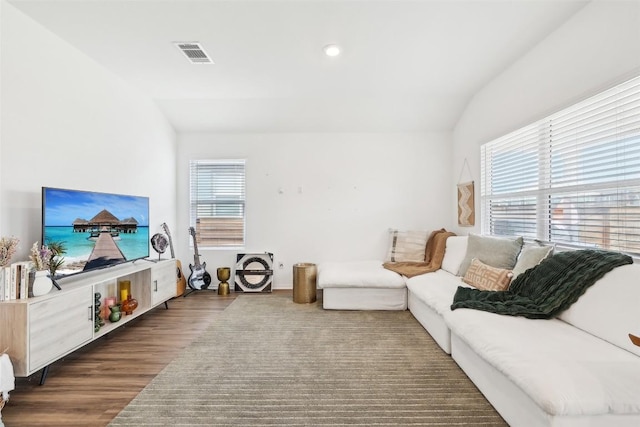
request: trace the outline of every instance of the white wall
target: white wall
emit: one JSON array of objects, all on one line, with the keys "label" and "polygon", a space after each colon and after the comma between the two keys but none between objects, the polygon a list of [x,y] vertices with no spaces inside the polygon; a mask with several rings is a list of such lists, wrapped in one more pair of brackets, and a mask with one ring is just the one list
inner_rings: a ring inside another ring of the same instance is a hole
[{"label": "white wall", "polygon": [[2,100],[0,140],[0,230],[3,236],[15,235],[21,240],[20,249],[14,260],[27,259],[29,248],[41,235],[41,187],[46,186],[150,196],[151,232],[160,231],[161,222],[175,223],[176,178],[175,171],[175,133],[154,104],[140,93],[7,3],[2,0],[1,41],[2,58],[0,71]]},{"label": "white wall", "polygon": [[[392,227],[403,229],[432,229],[451,226],[456,219],[450,203],[455,196],[455,188],[450,179],[450,134],[326,134],[180,134],[177,161],[178,185],[178,222],[185,231],[189,226],[189,159],[247,159],[247,237],[246,252],[273,252],[275,260],[274,288],[292,288],[292,264],[300,262],[320,262],[334,260],[382,259],[385,255],[388,229]],[[235,267],[237,251],[218,251],[200,249],[201,261],[207,262],[207,269],[215,279],[216,267]],[[177,244],[186,275],[190,272],[188,265],[194,263],[188,235]],[[284,263],[284,269],[278,269],[278,262]]]},{"label": "white wall", "polygon": [[[0,27],[0,166],[2,163],[2,119],[1,121],[2,113],[2,62],[2,45],[3,35]],[[2,224],[3,213],[2,215],[3,199],[0,192],[0,237],[4,236],[3,231]],[[4,1],[0,0],[0,26],[2,22],[3,16]],[[2,175],[0,172],[0,191],[2,188]]]},{"label": "white wall", "polygon": [[[567,22],[476,94],[457,123],[453,135],[453,153],[452,172],[456,180],[466,156],[472,171],[478,185],[480,177],[480,145],[519,128],[629,78],[640,74],[640,1],[629,1],[594,1],[585,7]],[[456,230],[460,232],[480,232],[480,186],[476,185],[476,227]]]}]

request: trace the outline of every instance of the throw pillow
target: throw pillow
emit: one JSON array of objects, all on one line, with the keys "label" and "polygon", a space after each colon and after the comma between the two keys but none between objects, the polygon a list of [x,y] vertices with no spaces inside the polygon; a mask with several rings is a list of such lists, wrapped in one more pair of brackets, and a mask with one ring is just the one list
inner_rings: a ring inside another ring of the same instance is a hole
[{"label": "throw pillow", "polygon": [[414,230],[408,231],[390,230],[389,246],[385,262],[425,262],[425,253],[427,240],[430,234],[428,231],[420,231]]},{"label": "throw pillow", "polygon": [[511,281],[512,273],[510,270],[497,268],[489,266],[474,258],[472,261],[463,278],[464,282],[480,290],[497,291],[504,291],[508,288]]},{"label": "throw pillow", "polygon": [[476,258],[489,266],[511,270],[515,266],[518,256],[523,244],[523,237],[518,237],[508,238],[489,236],[483,236],[470,233],[469,235],[466,254],[458,272],[458,276],[464,276],[472,260]]},{"label": "throw pillow", "polygon": [[447,239],[445,253],[441,266],[442,269],[454,275],[458,273],[461,264],[465,257],[467,246],[468,236],[452,236]]},{"label": "throw pillow", "polygon": [[518,257],[516,264],[513,269],[513,279],[528,269],[536,266],[543,260],[552,254],[554,250],[554,246],[547,246],[536,243],[538,244],[525,245],[522,249]]}]

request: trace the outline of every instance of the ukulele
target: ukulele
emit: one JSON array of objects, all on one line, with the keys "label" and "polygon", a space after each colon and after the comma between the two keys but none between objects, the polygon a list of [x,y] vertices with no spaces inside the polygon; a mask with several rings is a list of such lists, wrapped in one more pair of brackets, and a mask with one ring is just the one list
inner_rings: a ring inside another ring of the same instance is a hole
[{"label": "ukulele", "polygon": [[208,288],[211,282],[211,276],[206,270],[206,262],[200,263],[200,256],[198,252],[195,229],[190,226],[189,231],[193,239],[194,249],[194,264],[189,266],[191,273],[188,279],[188,283],[189,287],[195,290],[206,289]]},{"label": "ukulele", "polygon": [[[182,266],[180,260],[176,259],[177,286],[176,295],[177,296],[183,295],[185,291],[186,287],[186,279],[182,271]],[[171,258],[175,259],[174,247],[172,242],[172,238],[170,232],[166,223],[162,223],[162,227],[167,235],[169,242],[171,254]]]}]

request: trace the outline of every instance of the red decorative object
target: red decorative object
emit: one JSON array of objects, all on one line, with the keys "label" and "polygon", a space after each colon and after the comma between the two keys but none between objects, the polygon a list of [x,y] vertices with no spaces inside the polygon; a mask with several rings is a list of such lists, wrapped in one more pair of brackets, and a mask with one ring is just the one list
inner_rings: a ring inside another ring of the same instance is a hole
[{"label": "red decorative object", "polygon": [[126,300],[121,303],[121,311],[124,311],[126,315],[131,315],[133,312],[138,306],[138,302],[136,299],[132,298],[131,294],[129,294]]}]

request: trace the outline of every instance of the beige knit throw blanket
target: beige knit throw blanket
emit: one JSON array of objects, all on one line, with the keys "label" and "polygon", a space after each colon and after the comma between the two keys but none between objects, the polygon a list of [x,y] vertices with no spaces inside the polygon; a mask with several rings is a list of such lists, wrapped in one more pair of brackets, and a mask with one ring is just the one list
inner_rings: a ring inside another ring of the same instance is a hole
[{"label": "beige knit throw blanket", "polygon": [[384,268],[398,273],[407,277],[411,277],[426,273],[433,272],[441,268],[442,260],[443,260],[446,246],[446,239],[450,236],[455,236],[455,233],[446,231],[445,229],[440,229],[432,232],[427,240],[425,254],[425,262],[387,262],[383,264]]}]

